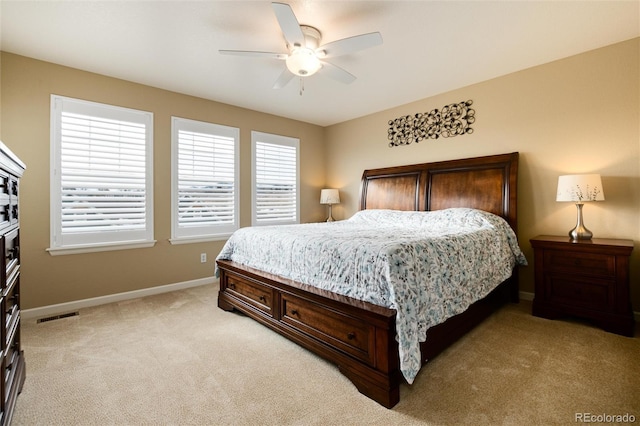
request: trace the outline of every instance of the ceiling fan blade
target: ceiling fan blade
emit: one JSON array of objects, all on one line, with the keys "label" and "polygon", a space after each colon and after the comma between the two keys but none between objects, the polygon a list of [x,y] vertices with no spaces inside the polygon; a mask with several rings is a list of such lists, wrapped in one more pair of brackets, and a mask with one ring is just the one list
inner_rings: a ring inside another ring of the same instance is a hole
[{"label": "ceiling fan blade", "polygon": [[273,2],[272,5],[273,9],[287,43],[293,47],[294,45],[303,46],[305,45],[304,35],[296,17],[289,5],[284,3]]},{"label": "ceiling fan blade", "polygon": [[346,84],[349,84],[356,80],[356,77],[345,70],[331,63],[322,61],[322,67],[320,71],[321,72],[331,78]]},{"label": "ceiling fan blade", "polygon": [[286,86],[289,82],[294,76],[294,74],[292,73],[285,67],[283,71],[278,78],[274,84],[273,88],[276,89],[280,89]]},{"label": "ceiling fan blade", "polygon": [[219,50],[219,54],[230,55],[242,56],[259,57],[265,57],[284,60],[288,57],[288,54],[269,52],[254,51],[234,50]]},{"label": "ceiling fan blade", "polygon": [[316,51],[319,56],[328,57],[334,57],[343,55],[380,45],[384,42],[381,35],[378,31],[372,33],[364,34],[347,38],[346,38],[331,42],[319,47]]}]

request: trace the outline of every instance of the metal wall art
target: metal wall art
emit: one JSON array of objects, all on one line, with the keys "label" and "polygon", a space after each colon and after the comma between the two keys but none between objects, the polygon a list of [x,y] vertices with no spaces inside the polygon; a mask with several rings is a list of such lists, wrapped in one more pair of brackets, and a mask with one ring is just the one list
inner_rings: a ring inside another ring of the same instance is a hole
[{"label": "metal wall art", "polygon": [[389,121],[388,139],[390,140],[389,146],[409,145],[413,142],[418,143],[425,139],[437,139],[441,137],[447,138],[465,134],[470,134],[474,130],[469,126],[475,122],[475,110],[470,107],[474,101],[470,100],[454,104],[447,105],[440,109],[435,109],[426,113],[418,113],[397,118]]}]

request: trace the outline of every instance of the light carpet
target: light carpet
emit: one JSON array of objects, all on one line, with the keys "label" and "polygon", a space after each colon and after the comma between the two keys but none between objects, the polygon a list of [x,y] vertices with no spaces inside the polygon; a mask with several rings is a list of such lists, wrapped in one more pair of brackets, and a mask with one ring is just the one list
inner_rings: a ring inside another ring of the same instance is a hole
[{"label": "light carpet", "polygon": [[13,425],[352,425],[575,424],[576,415],[632,415],[640,422],[640,338],[621,337],[577,321],[553,321],[532,317],[530,302],[505,306],[424,367],[412,385],[402,385],[400,403],[390,411],[360,394],[337,368],[241,314],[225,312],[217,308],[217,285],[206,286],[84,309],[76,316],[38,324],[33,320],[22,323],[22,339],[27,365],[27,378],[13,417]]}]

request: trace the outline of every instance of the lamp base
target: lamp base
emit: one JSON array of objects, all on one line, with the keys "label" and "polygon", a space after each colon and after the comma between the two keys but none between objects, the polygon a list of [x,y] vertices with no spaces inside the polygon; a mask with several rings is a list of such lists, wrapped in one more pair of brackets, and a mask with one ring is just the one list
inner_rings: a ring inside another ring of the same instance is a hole
[{"label": "lamp base", "polygon": [[328,222],[333,222],[334,220],[332,216],[332,206],[333,205],[329,204],[329,216],[327,220],[325,221]]},{"label": "lamp base", "polygon": [[570,238],[574,241],[583,240],[589,240],[593,238],[593,233],[584,226],[583,221],[582,213],[583,203],[576,203],[577,211],[577,224],[569,233]]}]

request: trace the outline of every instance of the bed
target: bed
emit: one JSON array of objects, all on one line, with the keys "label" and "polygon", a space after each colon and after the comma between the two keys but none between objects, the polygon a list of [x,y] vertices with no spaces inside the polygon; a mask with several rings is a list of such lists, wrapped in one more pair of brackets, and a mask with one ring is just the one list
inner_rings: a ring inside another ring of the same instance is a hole
[{"label": "bed", "polygon": [[[421,365],[434,357],[506,302],[518,300],[518,264],[527,264],[517,245],[517,187],[518,153],[488,156],[369,170],[363,172],[360,191],[360,211],[343,224],[314,224],[293,226],[306,227],[304,233],[315,235],[321,228],[333,226],[336,235],[351,222],[374,221],[383,216],[386,220],[419,220],[423,217],[459,216],[481,222],[486,220],[508,228],[515,241],[514,260],[502,268],[500,280],[478,292],[477,300],[457,308],[459,312],[442,322],[412,327],[406,313],[416,309],[393,303],[386,306],[374,297],[368,298],[346,292],[339,286],[318,286],[314,276],[276,273],[276,268],[264,263],[257,267],[248,266],[241,256],[225,256],[230,240],[216,260],[217,273],[220,279],[218,306],[227,311],[239,311],[335,364],[360,392],[389,409],[399,402],[400,384],[404,379],[411,383]],[[405,343],[406,327],[424,329],[425,335],[411,352]],[[275,264],[279,262],[280,249],[272,249],[271,258]],[[442,277],[430,277],[425,283],[433,281],[447,281]],[[392,289],[391,295],[400,299],[401,292]],[[258,234],[259,229],[244,231]],[[327,264],[336,263],[333,257]]]}]

